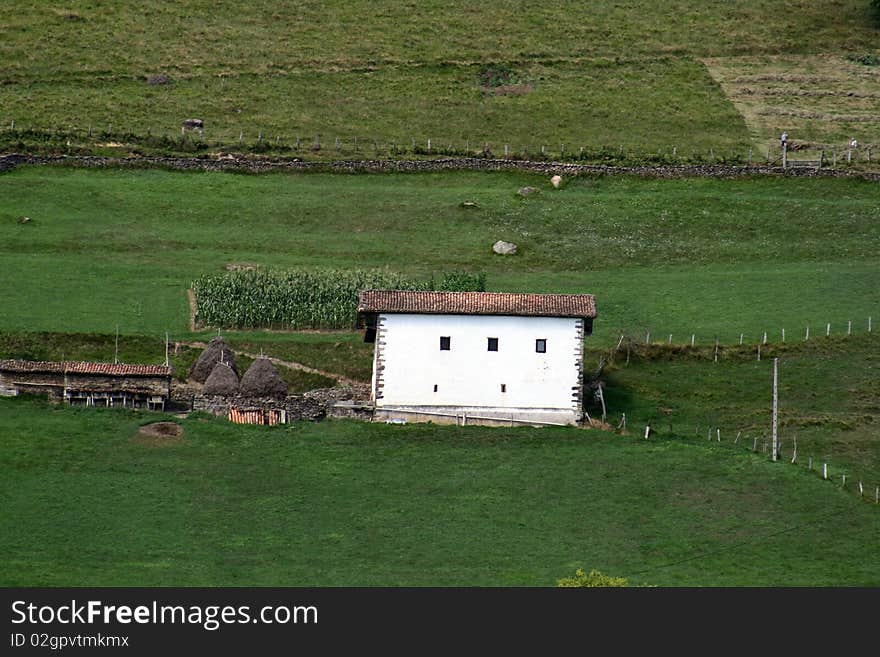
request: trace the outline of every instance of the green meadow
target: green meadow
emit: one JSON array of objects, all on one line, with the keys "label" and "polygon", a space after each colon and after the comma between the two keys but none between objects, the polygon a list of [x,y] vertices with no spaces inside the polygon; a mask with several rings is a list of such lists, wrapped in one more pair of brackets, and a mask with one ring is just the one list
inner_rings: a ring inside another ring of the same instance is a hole
[{"label": "green meadow", "polygon": [[[436,147],[479,150],[488,142],[497,154],[505,143],[516,153],[536,153],[544,145],[553,153],[605,146],[641,155],[672,151],[745,157],[750,144],[767,146],[802,108],[802,97],[790,97],[787,115],[774,106],[760,108],[775,118],[769,125],[726,86],[728,69],[740,70],[742,57],[803,59],[832,54],[837,60],[876,52],[876,29],[867,0],[807,1],[759,0],[746,3],[613,1],[561,2],[546,7],[507,1],[484,6],[430,2],[329,2],[208,2],[74,3],[27,0],[5,14],[0,30],[0,127],[3,147],[64,149],[69,138],[75,151],[140,150],[145,134],[178,136],[182,120],[195,117],[205,120],[205,139],[224,142],[220,149],[237,148],[240,134],[248,151],[280,138],[290,147],[301,137],[303,156],[319,134],[325,155],[339,137],[351,155],[355,136],[361,139],[360,156],[370,156],[374,139],[384,144],[434,141]],[[859,101],[846,93],[835,93],[834,115],[815,117],[808,132],[826,138],[835,136]],[[48,145],[21,136],[21,129],[55,130],[62,136]],[[795,85],[809,93],[815,82]]]},{"label": "green meadow", "polygon": [[[868,317],[880,318],[880,274],[876,254],[880,236],[876,183],[855,179],[803,179],[761,178],[660,180],[629,177],[585,177],[570,179],[555,191],[542,176],[508,173],[395,174],[391,175],[286,174],[254,176],[214,173],[186,174],[156,170],[131,171],[39,167],[18,169],[0,176],[0,265],[10,283],[0,288],[0,330],[100,333],[147,334],[189,337],[188,286],[195,277],[234,264],[287,267],[378,267],[426,277],[452,268],[487,273],[490,291],[591,292],[598,298],[594,343],[615,344],[621,333],[683,343],[694,333],[698,342],[756,340],[766,330],[773,340],[785,327],[791,339],[811,327],[815,336],[830,322],[838,335],[851,319],[854,332],[865,332]],[[521,252],[509,258],[492,254],[491,245],[500,239],[517,242]],[[515,192],[526,184],[540,192],[524,199]],[[476,202],[477,208],[461,207],[463,200]]]},{"label": "green meadow", "polygon": [[878,510],[801,468],[771,463],[760,456],[662,437],[652,441],[576,429],[505,429],[375,425],[338,421],[273,428],[247,427],[195,415],[181,422],[185,433],[178,439],[144,439],[138,426],[162,417],[115,410],[53,408],[40,401],[0,399],[0,497],[5,511],[0,515],[0,582],[6,586],[425,585],[548,585],[584,566],[653,585],[879,585],[880,571],[869,550],[880,528]]}]

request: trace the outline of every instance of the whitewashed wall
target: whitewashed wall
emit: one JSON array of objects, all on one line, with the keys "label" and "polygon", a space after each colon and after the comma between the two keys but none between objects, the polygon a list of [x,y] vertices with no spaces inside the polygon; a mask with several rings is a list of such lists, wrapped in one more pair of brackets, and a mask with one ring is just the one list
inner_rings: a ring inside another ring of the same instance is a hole
[{"label": "whitewashed wall", "polygon": [[[382,314],[379,319],[376,357],[374,365],[374,391],[377,406],[460,407],[496,409],[560,409],[570,413],[578,410],[574,395],[580,380],[579,362],[582,354],[581,319],[529,317],[400,314]],[[547,339],[547,353],[536,353],[535,342],[537,338]],[[498,352],[487,351],[488,337],[499,338]],[[440,336],[451,337],[451,350],[440,351]],[[506,385],[506,392],[501,392],[501,384]]]}]

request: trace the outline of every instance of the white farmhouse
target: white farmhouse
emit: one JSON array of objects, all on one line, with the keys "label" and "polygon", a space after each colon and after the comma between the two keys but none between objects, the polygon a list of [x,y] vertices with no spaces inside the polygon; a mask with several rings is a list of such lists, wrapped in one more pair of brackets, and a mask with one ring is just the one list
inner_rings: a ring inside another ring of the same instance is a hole
[{"label": "white farmhouse", "polygon": [[584,336],[591,334],[596,311],[593,295],[529,294],[473,292],[433,292],[370,290],[360,293],[357,324],[365,330],[365,342],[375,342],[372,391],[376,419],[493,424],[573,424],[582,420],[582,361]]}]

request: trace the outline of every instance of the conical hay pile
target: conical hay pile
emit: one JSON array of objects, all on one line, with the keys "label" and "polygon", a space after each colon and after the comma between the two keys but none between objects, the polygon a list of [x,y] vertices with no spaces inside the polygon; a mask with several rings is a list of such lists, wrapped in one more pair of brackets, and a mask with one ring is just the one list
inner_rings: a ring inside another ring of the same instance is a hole
[{"label": "conical hay pile", "polygon": [[237,376],[230,366],[225,363],[218,362],[204,384],[203,392],[208,395],[227,396],[233,396],[237,394],[239,389],[239,381]]},{"label": "conical hay pile", "polygon": [[234,353],[220,336],[213,338],[192,367],[189,372],[189,378],[200,383],[205,383],[214,370],[216,364],[221,360],[230,366],[237,377],[237,372]]},{"label": "conical hay pile", "polygon": [[281,397],[287,395],[287,385],[282,378],[274,364],[267,358],[257,358],[241,379],[241,394],[250,397]]}]

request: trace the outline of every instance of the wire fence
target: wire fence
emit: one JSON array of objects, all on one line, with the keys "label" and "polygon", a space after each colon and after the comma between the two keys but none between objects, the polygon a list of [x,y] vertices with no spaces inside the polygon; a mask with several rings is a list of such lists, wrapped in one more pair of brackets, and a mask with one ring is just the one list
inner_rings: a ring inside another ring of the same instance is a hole
[{"label": "wire fence", "polygon": [[806,143],[796,146],[760,148],[750,143],[722,147],[690,147],[685,144],[653,147],[636,145],[580,144],[575,140],[552,143],[538,138],[525,143],[499,139],[415,135],[395,137],[318,132],[306,134],[248,126],[235,129],[210,129],[201,122],[186,122],[178,128],[158,128],[90,123],[53,127],[26,125],[11,120],[0,127],[0,144],[39,143],[76,152],[99,146],[133,146],[184,153],[220,150],[231,152],[364,158],[369,157],[486,157],[516,160],[546,160],[576,162],[634,162],[671,165],[702,164],[726,164],[799,168],[807,167],[832,169],[873,164],[876,159],[876,147],[873,141],[854,146],[849,143]]},{"label": "wire fence", "polygon": [[[862,500],[880,504],[880,484],[854,474],[852,468],[833,465],[826,459],[817,459],[811,454],[799,451],[797,435],[778,436],[774,457],[768,414],[767,430],[759,430],[751,426],[732,429],[715,424],[694,425],[694,438],[700,440],[703,435],[707,443],[733,451],[747,451],[764,455],[773,460],[799,466],[821,478],[855,494]],[[847,320],[836,334],[832,322],[825,322],[818,333],[814,331],[812,335],[809,324],[795,336],[788,334],[788,343],[785,328],[780,329],[774,336],[765,330],[754,344],[746,344],[744,332],[739,335],[739,344],[734,346],[736,356],[740,359],[750,351],[758,361],[769,356],[768,350],[783,344],[802,343],[834,337],[848,337],[857,334],[868,335],[873,333],[873,319],[869,315],[861,325],[863,331],[858,331],[852,320]],[[712,362],[718,363],[725,353],[725,349],[716,337],[711,342],[700,344],[693,333],[684,344],[673,342],[673,335],[669,334],[666,340],[651,342],[651,334],[648,330],[641,340],[622,333],[616,345],[611,351],[611,360],[625,352],[625,365],[629,365],[632,354],[651,347],[667,348],[674,347],[706,351],[707,346]],[[630,427],[646,440],[663,435],[673,439],[687,437],[680,431],[675,431],[670,421],[667,432],[663,432],[649,420],[643,428]],[[616,426],[607,424],[608,415],[601,381],[595,394],[597,403],[601,404],[601,422],[620,433],[628,433],[626,413],[622,413]]]},{"label": "wire fence", "polygon": [[670,333],[657,334],[648,329],[639,335],[621,332],[612,353],[616,355],[623,350],[626,354],[626,362],[629,363],[631,354],[635,348],[664,346],[678,348],[691,348],[702,354],[707,347],[711,349],[712,361],[717,362],[727,354],[732,353],[740,357],[750,350],[758,361],[768,356],[768,350],[785,345],[804,343],[824,337],[836,337],[874,333],[873,316],[868,316],[862,320],[839,322],[824,322],[818,326],[809,324],[788,331],[782,326],[774,330],[762,331],[754,342],[752,334],[747,341],[745,332],[740,332],[737,339],[732,343],[724,343],[717,334],[707,341],[703,334],[698,338],[697,332],[692,332],[683,336]]}]

